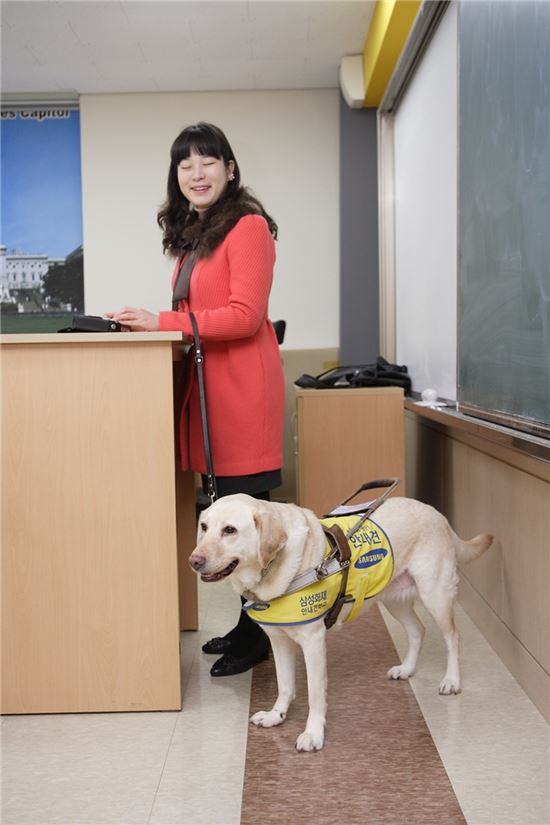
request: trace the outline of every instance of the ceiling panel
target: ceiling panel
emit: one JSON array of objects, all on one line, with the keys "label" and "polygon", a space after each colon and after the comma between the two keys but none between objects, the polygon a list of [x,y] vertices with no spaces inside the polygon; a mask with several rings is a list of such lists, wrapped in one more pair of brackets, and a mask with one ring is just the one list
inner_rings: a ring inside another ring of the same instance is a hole
[{"label": "ceiling panel", "polygon": [[2,89],[4,93],[47,93],[71,90],[81,93],[317,88],[338,86],[338,65],[343,56],[362,52],[375,0],[195,0],[133,0],[98,2],[91,0],[4,0],[0,5],[2,21]]}]

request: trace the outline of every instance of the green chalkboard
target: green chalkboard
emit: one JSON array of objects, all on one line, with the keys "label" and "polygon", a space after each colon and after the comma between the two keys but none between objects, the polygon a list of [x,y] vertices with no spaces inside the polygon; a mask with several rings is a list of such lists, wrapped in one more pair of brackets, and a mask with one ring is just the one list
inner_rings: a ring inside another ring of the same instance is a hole
[{"label": "green chalkboard", "polygon": [[458,409],[540,433],[550,432],[550,2],[467,2],[459,6],[459,201],[458,224],[459,255],[458,280]]}]

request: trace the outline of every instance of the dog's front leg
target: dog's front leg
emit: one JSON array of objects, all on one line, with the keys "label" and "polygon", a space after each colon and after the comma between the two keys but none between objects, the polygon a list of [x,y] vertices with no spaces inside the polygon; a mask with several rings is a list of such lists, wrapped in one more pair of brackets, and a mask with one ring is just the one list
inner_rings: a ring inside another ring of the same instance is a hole
[{"label": "dog's front leg", "polygon": [[278,687],[278,697],[271,711],[259,711],[252,716],[250,721],[258,726],[269,727],[279,725],[285,720],[288,709],[295,696],[295,663],[296,645],[283,631],[270,628],[268,632],[273,652],[275,662]]},{"label": "dog's front leg", "polygon": [[298,738],[296,742],[296,748],[300,751],[307,751],[318,750],[323,747],[327,705],[326,695],[327,689],[326,640],[326,629],[323,621],[317,621],[303,629],[304,635],[300,642],[303,649],[306,667],[308,690],[309,712],[305,730]]}]

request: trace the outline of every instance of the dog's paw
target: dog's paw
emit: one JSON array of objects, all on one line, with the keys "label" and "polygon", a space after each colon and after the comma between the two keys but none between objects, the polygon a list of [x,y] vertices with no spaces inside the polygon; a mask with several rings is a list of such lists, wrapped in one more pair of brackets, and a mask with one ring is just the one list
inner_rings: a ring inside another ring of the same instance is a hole
[{"label": "dog's paw", "polygon": [[387,674],[388,679],[399,680],[406,680],[412,675],[412,671],[406,668],[402,665],[391,667]]},{"label": "dog's paw", "polygon": [[324,742],[324,732],[313,732],[305,730],[297,739],[296,744],[296,749],[299,751],[307,751],[309,752],[322,749]]},{"label": "dog's paw", "polygon": [[272,727],[281,724],[286,717],[286,715],[274,710],[269,711],[260,711],[256,713],[250,718],[250,722],[258,726],[265,727]]},{"label": "dog's paw", "polygon": [[444,678],[441,683],[439,687],[439,695],[448,695],[459,694],[461,691],[460,682],[450,679]]}]

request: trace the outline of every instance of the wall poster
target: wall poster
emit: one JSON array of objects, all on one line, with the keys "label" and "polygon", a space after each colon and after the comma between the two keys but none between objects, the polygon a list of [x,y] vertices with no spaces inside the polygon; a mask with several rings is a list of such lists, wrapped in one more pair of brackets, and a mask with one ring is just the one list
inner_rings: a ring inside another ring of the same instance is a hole
[{"label": "wall poster", "polygon": [[0,157],[2,172],[0,254],[0,319],[2,333],[51,332],[69,324],[73,314],[84,312],[83,249],[79,110],[75,107],[23,106],[9,105],[1,111],[0,138]]}]

